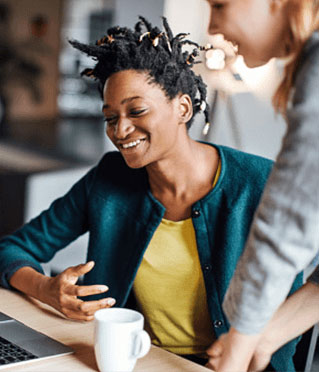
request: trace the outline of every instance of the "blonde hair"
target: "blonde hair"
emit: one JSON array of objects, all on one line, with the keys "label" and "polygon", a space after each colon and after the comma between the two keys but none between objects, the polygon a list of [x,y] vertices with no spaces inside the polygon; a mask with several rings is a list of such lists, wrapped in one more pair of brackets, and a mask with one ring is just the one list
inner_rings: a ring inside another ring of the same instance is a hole
[{"label": "blonde hair", "polygon": [[319,30],[319,0],[287,0],[287,7],[289,27],[289,40],[287,43],[287,53],[291,58],[290,62],[286,65],[283,79],[276,92],[273,98],[273,107],[284,115],[286,114],[287,106],[292,88],[294,83],[296,72],[302,51],[304,45],[314,31]]}]

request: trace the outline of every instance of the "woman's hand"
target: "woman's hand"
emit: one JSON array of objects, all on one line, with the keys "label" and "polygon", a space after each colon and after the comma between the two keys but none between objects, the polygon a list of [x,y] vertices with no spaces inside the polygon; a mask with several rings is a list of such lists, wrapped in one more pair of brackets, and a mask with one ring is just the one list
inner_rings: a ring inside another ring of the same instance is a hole
[{"label": "woman's hand", "polygon": [[[250,370],[250,364],[258,344],[261,336],[260,334],[254,335],[245,335],[241,334],[232,327],[229,332],[220,336],[210,347],[207,351],[209,358],[209,360],[206,366],[209,368],[218,372],[241,372]],[[259,358],[258,360],[255,360],[255,364],[261,365]],[[266,365],[262,364],[261,370],[267,366],[268,362]]]},{"label": "woman's hand", "polygon": [[[209,356],[209,361],[206,366],[207,367],[217,372],[222,371],[238,371],[242,372],[247,370],[250,371],[262,371],[266,368],[270,361],[272,354],[274,350],[267,348],[268,344],[266,346],[264,342],[259,342],[251,360],[248,369],[244,366],[247,365],[247,358],[245,362],[242,359],[242,355],[238,353],[227,352],[227,343],[230,340],[227,340],[228,334],[223,334],[215,341],[207,351],[207,353]],[[224,360],[221,364],[222,356]]]},{"label": "woman's hand", "polygon": [[79,320],[92,320],[95,312],[99,309],[104,308],[109,308],[115,304],[115,299],[111,298],[105,298],[94,301],[84,301],[78,298],[79,296],[83,297],[85,296],[103,293],[108,291],[108,287],[104,285],[98,285],[82,286],[76,285],[78,278],[91,270],[94,265],[93,261],[68,268],[58,275],[49,279],[49,280],[45,285],[45,296],[47,300],[46,302],[69,318]]},{"label": "woman's hand", "polygon": [[11,285],[21,291],[53,307],[62,313],[68,318],[78,320],[93,320],[95,311],[99,309],[112,307],[115,303],[115,299],[111,298],[105,298],[94,301],[84,301],[78,298],[80,296],[85,296],[103,293],[108,291],[108,287],[104,285],[99,285],[81,286],[76,284],[80,276],[89,272],[94,267],[94,262],[91,261],[87,263],[68,268],[58,275],[54,277],[48,277],[39,273],[30,267],[24,267],[18,270],[12,277],[10,281]]},{"label": "woman's hand", "polygon": [[260,371],[266,368],[270,361],[272,354],[285,344],[306,331],[319,321],[319,285],[309,282],[301,287],[284,302],[275,313],[273,317],[260,335],[247,335],[241,334],[233,328],[226,334],[222,335],[207,351],[209,358],[209,362],[207,366],[219,372],[230,371]]}]

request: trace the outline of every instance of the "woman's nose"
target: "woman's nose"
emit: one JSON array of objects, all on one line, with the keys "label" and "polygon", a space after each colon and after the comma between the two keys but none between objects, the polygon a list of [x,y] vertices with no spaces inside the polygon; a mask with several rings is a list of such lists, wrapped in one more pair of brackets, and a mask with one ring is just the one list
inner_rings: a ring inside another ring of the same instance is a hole
[{"label": "woman's nose", "polygon": [[135,130],[135,128],[130,119],[126,118],[119,118],[115,128],[115,133],[114,133],[117,139],[124,139],[131,133]]},{"label": "woman's nose", "polygon": [[213,11],[211,9],[210,11],[210,17],[208,27],[208,33],[212,35],[218,33],[218,26],[216,20],[217,17],[215,16]]}]

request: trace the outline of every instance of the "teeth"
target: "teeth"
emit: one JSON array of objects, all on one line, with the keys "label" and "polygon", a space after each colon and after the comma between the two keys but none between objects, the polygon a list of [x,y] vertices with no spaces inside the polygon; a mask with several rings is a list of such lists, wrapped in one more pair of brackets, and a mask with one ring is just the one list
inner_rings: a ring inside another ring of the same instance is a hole
[{"label": "teeth", "polygon": [[125,149],[134,147],[138,145],[139,143],[140,145],[141,140],[139,139],[135,141],[133,141],[131,142],[126,144],[122,144],[122,147]]}]

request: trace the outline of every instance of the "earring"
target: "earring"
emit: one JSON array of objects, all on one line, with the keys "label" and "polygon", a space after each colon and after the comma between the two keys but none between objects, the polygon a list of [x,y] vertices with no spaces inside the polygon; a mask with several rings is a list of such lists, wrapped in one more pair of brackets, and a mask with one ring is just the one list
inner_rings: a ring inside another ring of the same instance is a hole
[{"label": "earring", "polygon": [[205,126],[204,127],[202,132],[204,136],[205,135],[206,136],[207,135],[210,128],[210,122],[206,122]]}]

